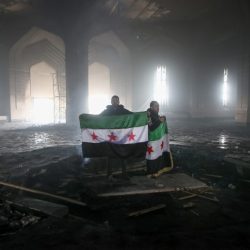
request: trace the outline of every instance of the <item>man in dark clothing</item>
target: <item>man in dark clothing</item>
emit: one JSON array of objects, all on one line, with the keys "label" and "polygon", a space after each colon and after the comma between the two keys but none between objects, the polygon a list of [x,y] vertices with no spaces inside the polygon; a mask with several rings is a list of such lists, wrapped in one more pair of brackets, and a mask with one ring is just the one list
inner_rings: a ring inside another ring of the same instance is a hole
[{"label": "man in dark clothing", "polygon": [[164,116],[159,116],[159,103],[157,101],[153,101],[150,103],[150,107],[147,111],[147,113],[149,120],[149,124],[148,122],[149,128],[149,130],[152,131],[156,129],[160,124],[161,122],[165,122],[166,121],[166,117]]},{"label": "man in dark clothing", "polygon": [[[161,123],[165,123],[166,121],[166,117],[164,116],[159,116],[159,104],[157,101],[153,101],[150,103],[150,107],[147,111],[148,119],[148,127],[150,131],[153,131],[158,128]],[[160,157],[154,161],[147,161],[147,167],[148,177],[153,178],[155,178],[159,176],[160,175],[160,171],[163,171],[164,168],[166,168],[166,159],[168,159],[168,153],[166,152],[164,152],[161,157]]]},{"label": "man in dark clothing", "polygon": [[[113,105],[108,105],[104,111],[99,114],[102,115],[106,115],[108,116],[115,115],[132,114],[132,112],[126,109],[125,109],[123,105],[120,105],[119,97],[117,95],[113,95],[111,99],[111,104]],[[126,167],[127,163],[125,159],[120,159],[122,167],[122,172],[123,178],[128,179],[128,177],[126,171]],[[108,178],[112,180],[113,178],[111,173],[112,171],[110,164],[110,160],[108,159],[107,159],[107,174]],[[117,145],[113,146],[112,144],[111,147],[117,147]]]},{"label": "man in dark clothing", "polygon": [[108,105],[104,111],[99,114],[102,115],[118,115],[127,114],[131,114],[132,112],[126,109],[125,109],[123,105],[120,105],[119,97],[117,95],[113,95],[111,99],[111,104],[113,105]]}]

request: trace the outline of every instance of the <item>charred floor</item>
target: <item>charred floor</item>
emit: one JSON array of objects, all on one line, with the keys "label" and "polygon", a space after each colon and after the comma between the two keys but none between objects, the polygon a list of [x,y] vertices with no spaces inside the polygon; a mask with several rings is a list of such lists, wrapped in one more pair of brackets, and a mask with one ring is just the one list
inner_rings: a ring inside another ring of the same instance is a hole
[{"label": "charred floor", "polygon": [[[52,127],[48,126],[17,129],[16,128],[1,130],[1,181],[14,184],[18,187],[24,187],[45,192],[46,194],[35,193],[11,187],[1,186],[1,249],[58,249],[62,247],[66,249],[208,249],[249,249],[249,187],[250,183],[249,176],[250,149],[249,128],[240,126],[230,120],[211,120],[195,121],[184,119],[169,121],[169,127],[171,134],[171,146],[175,167],[167,176],[185,174],[198,181],[205,185],[191,189],[189,181],[170,190],[165,190],[169,182],[163,183],[164,175],[153,181],[149,192],[137,194],[138,188],[132,189],[136,192],[130,194],[126,193],[127,188],[135,185],[132,181],[142,178],[143,185],[148,182],[145,171],[145,159],[129,162],[127,168],[129,178],[123,179],[121,172],[120,161],[112,162],[113,179],[107,179],[105,159],[96,159],[83,162],[78,129],[74,127],[60,126]],[[103,196],[99,194],[111,193],[123,187],[123,194]],[[52,202],[57,207],[44,210],[43,202]],[[47,193],[81,202],[81,204],[46,195]],[[31,204],[39,200],[35,210]],[[27,206],[27,199],[32,201]],[[12,143],[8,144],[11,137]]]}]

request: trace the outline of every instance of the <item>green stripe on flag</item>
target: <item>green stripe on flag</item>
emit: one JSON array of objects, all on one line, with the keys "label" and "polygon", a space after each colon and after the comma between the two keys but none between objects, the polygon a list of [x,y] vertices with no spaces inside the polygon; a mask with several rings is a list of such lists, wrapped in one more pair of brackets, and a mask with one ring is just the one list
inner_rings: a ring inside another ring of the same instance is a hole
[{"label": "green stripe on flag", "polygon": [[86,114],[82,114],[79,116],[80,124],[81,129],[85,128],[100,129],[114,129],[127,128],[138,127],[147,125],[148,121],[147,112],[136,112],[132,114],[120,115],[108,116],[96,115]]},{"label": "green stripe on flag", "polygon": [[166,121],[165,123],[161,123],[154,131],[149,131],[149,141],[155,141],[161,139],[164,135],[168,133],[168,129]]}]

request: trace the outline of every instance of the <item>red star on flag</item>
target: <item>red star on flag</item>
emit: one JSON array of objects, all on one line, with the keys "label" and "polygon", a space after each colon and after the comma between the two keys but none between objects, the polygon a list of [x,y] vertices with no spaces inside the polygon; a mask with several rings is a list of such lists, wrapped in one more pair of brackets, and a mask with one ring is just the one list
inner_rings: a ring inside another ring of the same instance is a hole
[{"label": "red star on flag", "polygon": [[161,145],[161,151],[163,148],[164,144],[163,140],[161,144],[160,147]]},{"label": "red star on flag", "polygon": [[98,137],[95,133],[94,131],[91,135],[93,141],[97,140]]},{"label": "red star on flag", "polygon": [[148,146],[147,149],[147,153],[150,155],[153,151],[154,153],[153,147],[152,146]]},{"label": "red star on flag", "polygon": [[110,135],[108,135],[109,139],[110,142],[115,141],[117,140],[117,136],[115,135],[114,134],[112,131]]},{"label": "red star on flag", "polygon": [[134,135],[132,131],[131,134],[128,135],[129,142],[130,141],[134,141],[135,139],[135,135],[136,137],[135,133]]}]

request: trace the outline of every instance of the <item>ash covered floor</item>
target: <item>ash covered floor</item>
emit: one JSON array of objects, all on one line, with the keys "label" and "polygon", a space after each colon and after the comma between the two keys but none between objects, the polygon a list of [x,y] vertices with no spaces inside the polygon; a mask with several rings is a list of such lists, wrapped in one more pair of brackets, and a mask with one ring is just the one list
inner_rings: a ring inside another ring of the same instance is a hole
[{"label": "ash covered floor", "polygon": [[[114,180],[107,180],[105,160],[101,159],[91,160],[84,166],[81,158],[80,131],[77,127],[51,126],[24,128],[4,126],[0,133],[0,180],[84,202],[87,206],[83,207],[46,197],[4,187],[0,187],[0,249],[78,249],[215,249],[248,249],[250,245],[250,198],[249,194],[250,186],[250,128],[240,126],[229,120],[213,121],[209,120],[197,121],[178,120],[169,122],[171,141],[171,148],[176,168],[169,174],[186,174],[206,184],[206,187],[191,191],[181,188],[177,188],[173,192],[111,197],[99,197],[98,194],[108,191],[127,187],[131,184],[131,180],[142,178],[145,174],[145,164],[143,160],[135,162],[129,162],[128,171],[130,180],[122,179],[119,161],[113,164]],[[58,218],[34,214],[30,211],[20,211],[18,207],[13,207],[7,202],[27,197],[45,200],[68,206],[70,212],[66,217]],[[160,177],[157,184],[163,184]],[[163,186],[155,186],[159,189]]]}]

